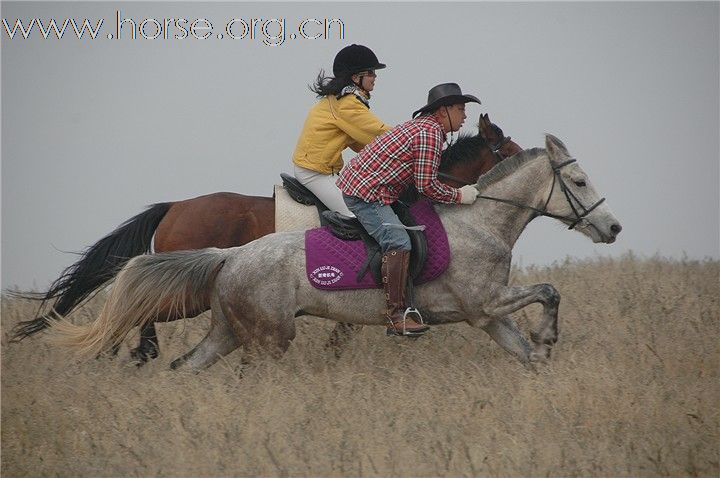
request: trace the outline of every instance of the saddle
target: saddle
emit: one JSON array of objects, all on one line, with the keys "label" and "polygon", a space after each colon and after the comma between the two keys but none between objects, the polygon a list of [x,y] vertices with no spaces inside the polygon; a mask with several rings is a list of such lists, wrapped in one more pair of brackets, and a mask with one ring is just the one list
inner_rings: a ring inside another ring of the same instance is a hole
[{"label": "saddle", "polygon": [[[291,198],[302,205],[313,205],[317,207],[321,226],[327,226],[334,236],[344,241],[362,240],[367,254],[367,258],[361,267],[355,279],[360,282],[369,270],[377,286],[382,287],[382,278],[380,269],[382,256],[379,244],[367,232],[360,222],[355,218],[349,217],[337,212],[329,210],[315,195],[299,182],[296,178],[285,173],[280,174],[283,184]],[[428,250],[426,237],[422,230],[416,230],[408,229],[408,233],[411,241],[412,250],[408,272],[411,284],[418,278],[426,263]],[[410,189],[396,202],[391,206],[398,217],[405,226],[413,227],[418,225],[410,212],[410,207],[419,198],[416,190]]]},{"label": "saddle", "polygon": [[[305,230],[305,261],[307,278],[313,287],[325,290],[344,290],[381,288],[380,282],[372,271],[372,262],[381,258],[381,254],[374,243],[367,248],[364,240],[341,240],[332,233],[329,226]],[[424,232],[417,231],[418,236],[426,239],[427,249],[420,242],[413,245],[416,250],[422,249],[427,260],[419,272],[413,271],[413,280],[408,280],[407,303],[413,304],[412,286],[431,281],[440,276],[449,267],[450,251],[448,238],[440,218],[429,200],[423,198],[412,205],[410,211],[417,222],[425,227]],[[414,230],[411,235],[416,235]]]},{"label": "saddle", "polygon": [[289,196],[299,204],[310,206],[314,206],[317,208],[321,226],[325,226],[328,225],[327,221],[323,216],[323,212],[328,211],[330,209],[309,190],[304,186],[294,177],[285,173],[281,173],[280,176],[284,186]]},{"label": "saddle", "polygon": [[[380,247],[376,240],[370,236],[360,222],[355,218],[351,218],[334,211],[325,210],[322,214],[334,236],[343,240],[363,240],[367,256],[356,277],[357,282],[361,281],[369,270],[377,286],[382,287],[381,265],[382,255]],[[428,249],[426,237],[422,231],[410,229],[406,231],[410,237],[412,249],[408,274],[413,281],[418,277],[426,262]],[[413,226],[417,225],[410,211],[410,207],[403,203],[397,202],[391,206],[405,226]]]}]

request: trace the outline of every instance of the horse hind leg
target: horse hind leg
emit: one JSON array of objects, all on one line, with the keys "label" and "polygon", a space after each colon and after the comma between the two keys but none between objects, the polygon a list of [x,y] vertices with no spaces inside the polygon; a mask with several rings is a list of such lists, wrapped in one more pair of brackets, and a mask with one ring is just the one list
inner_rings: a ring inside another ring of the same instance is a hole
[{"label": "horse hind leg", "polygon": [[[159,342],[156,331],[155,322],[150,322],[141,328],[139,344],[137,348],[132,349],[130,352],[131,357],[138,367],[142,366],[150,360],[158,357],[159,353]],[[186,318],[184,315],[179,314],[166,317],[161,321],[168,322]],[[188,318],[206,311],[201,308],[187,313]]]},{"label": "horse hind leg", "polygon": [[157,358],[159,353],[159,348],[157,334],[155,326],[152,321],[141,328],[139,346],[130,351],[131,358],[135,361],[135,364],[139,367],[143,365],[151,359]]},{"label": "horse hind leg", "polygon": [[244,339],[240,340],[234,329],[230,325],[226,317],[217,309],[213,308],[211,323],[211,328],[205,338],[193,349],[171,363],[171,368],[176,369],[181,366],[186,365],[196,372],[209,367],[220,359],[242,345],[256,344],[278,359],[288,348],[295,336],[295,323],[290,320],[283,325],[278,325],[272,333],[259,337],[259,334],[247,333],[242,334]]},{"label": "horse hind leg", "polygon": [[198,345],[189,352],[174,361],[170,365],[172,369],[176,369],[181,366],[186,365],[197,372],[212,365],[222,357],[230,353],[240,346],[240,342],[225,316],[222,312],[216,299],[214,299],[211,317],[211,324],[210,329],[207,334]]},{"label": "horse hind leg", "polygon": [[362,329],[362,325],[348,323],[338,322],[333,329],[325,345],[326,350],[329,350],[333,352],[336,358],[340,358],[346,344]]},{"label": "horse hind leg", "polygon": [[[137,367],[141,367],[150,360],[158,357],[159,353],[159,345],[155,326],[153,322],[151,322],[142,327],[140,333],[140,341],[138,347],[130,350],[130,357]],[[116,344],[111,347],[110,352],[111,356],[117,356],[119,352],[121,344]]]}]

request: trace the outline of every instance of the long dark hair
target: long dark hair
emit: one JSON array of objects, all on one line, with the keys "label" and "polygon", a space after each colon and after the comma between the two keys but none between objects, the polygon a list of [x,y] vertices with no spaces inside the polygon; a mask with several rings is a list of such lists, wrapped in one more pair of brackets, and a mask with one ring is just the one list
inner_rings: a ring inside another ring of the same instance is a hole
[{"label": "long dark hair", "polygon": [[350,73],[344,73],[336,77],[329,76],[325,76],[325,71],[321,69],[315,81],[312,85],[309,85],[309,89],[317,95],[317,97],[322,97],[332,95],[338,96],[344,87],[353,84]]}]

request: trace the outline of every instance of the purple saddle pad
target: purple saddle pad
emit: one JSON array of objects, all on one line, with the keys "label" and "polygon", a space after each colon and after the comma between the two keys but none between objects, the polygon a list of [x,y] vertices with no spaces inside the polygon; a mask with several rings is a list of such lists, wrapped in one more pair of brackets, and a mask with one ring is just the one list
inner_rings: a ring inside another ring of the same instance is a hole
[{"label": "purple saddle pad", "polygon": [[[306,271],[308,279],[315,288],[327,290],[338,290],[380,288],[373,279],[372,273],[368,270],[359,282],[356,276],[367,258],[367,253],[362,240],[346,241],[339,239],[332,234],[328,226],[319,228],[307,230],[305,234],[306,262]],[[410,211],[417,224],[426,226],[425,233],[427,240],[427,260],[415,283],[419,284],[430,281],[438,277],[447,269],[450,259],[450,253],[447,235],[437,213],[428,199],[421,199],[411,206]]]}]

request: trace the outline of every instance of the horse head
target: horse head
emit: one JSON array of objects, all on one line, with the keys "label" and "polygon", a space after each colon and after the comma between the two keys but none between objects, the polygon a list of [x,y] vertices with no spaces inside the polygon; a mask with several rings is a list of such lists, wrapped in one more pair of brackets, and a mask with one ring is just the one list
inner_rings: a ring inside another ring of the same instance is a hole
[{"label": "horse head", "polygon": [[487,143],[493,152],[499,156],[498,162],[522,151],[523,149],[517,143],[513,142],[510,136],[505,136],[502,129],[497,125],[491,122],[488,114],[481,114],[478,125],[479,134]]},{"label": "horse head", "polygon": [[442,182],[453,187],[458,187],[475,182],[479,176],[485,173],[506,158],[523,150],[520,146],[511,141],[510,137],[505,137],[501,128],[491,122],[487,114],[481,115],[478,134],[474,136],[461,134],[457,141],[449,146],[443,153],[438,175]]},{"label": "horse head", "polygon": [[589,180],[588,176],[571,156],[562,141],[550,134],[546,134],[546,149],[554,172],[553,184],[544,208],[548,215],[557,219],[568,225],[570,229],[575,229],[587,236],[596,243],[613,243],[622,229],[621,225]]}]

